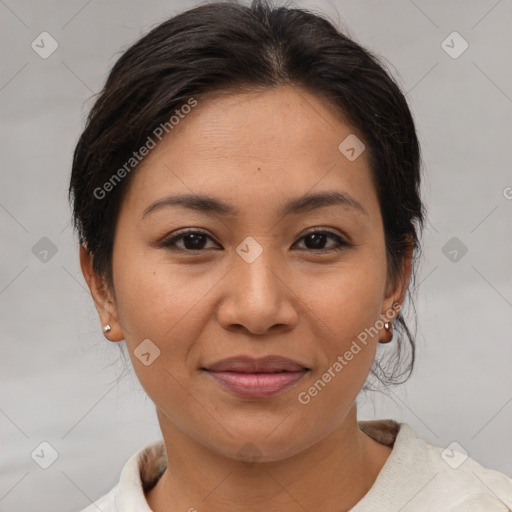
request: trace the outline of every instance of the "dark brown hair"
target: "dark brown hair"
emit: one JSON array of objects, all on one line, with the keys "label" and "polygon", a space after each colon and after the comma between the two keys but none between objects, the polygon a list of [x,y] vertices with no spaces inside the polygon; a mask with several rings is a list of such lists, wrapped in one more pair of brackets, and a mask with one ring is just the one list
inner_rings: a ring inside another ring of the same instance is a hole
[{"label": "dark brown hair", "polygon": [[[323,16],[302,9],[271,5],[267,0],[254,0],[250,6],[229,2],[214,2],[198,6],[163,22],[126,50],[115,64],[87,119],[87,123],[74,152],[69,194],[73,209],[74,226],[79,235],[79,240],[92,253],[94,269],[112,287],[112,254],[114,234],[120,205],[127,186],[136,170],[124,173],[103,198],[97,193],[112,177],[152,135],[156,127],[169,122],[170,115],[190,100],[215,91],[243,90],[292,84],[328,101],[361,135],[368,152],[373,181],[377,192],[383,220],[389,278],[394,279],[400,275],[407,249],[413,244],[416,254],[420,251],[419,238],[424,222],[424,207],[420,198],[420,149],[411,112],[398,85],[375,56],[345,35]],[[388,357],[387,366],[376,360],[371,373],[383,384],[397,384],[405,374],[407,379],[414,365],[415,342],[401,312],[395,321],[397,349]],[[409,340],[410,362],[404,371],[399,370],[405,351],[404,336]],[[415,269],[413,264],[411,283],[415,280]],[[410,298],[411,284],[406,298]]]}]

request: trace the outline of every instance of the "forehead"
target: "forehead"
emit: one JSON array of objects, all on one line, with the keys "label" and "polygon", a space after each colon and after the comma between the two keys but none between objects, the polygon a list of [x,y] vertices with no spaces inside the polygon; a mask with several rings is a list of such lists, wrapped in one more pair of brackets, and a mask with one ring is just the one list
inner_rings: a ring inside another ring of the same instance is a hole
[{"label": "forehead", "polygon": [[248,198],[265,205],[282,199],[334,188],[358,197],[368,211],[375,207],[376,197],[365,151],[355,160],[349,160],[338,148],[348,136],[362,138],[333,107],[330,103],[295,86],[282,86],[261,91],[220,93],[197,99],[197,106],[181,118],[170,132],[143,160],[133,177],[124,202],[130,204],[131,209],[142,211],[151,202],[169,193],[207,194],[231,199],[237,209],[249,207]]}]

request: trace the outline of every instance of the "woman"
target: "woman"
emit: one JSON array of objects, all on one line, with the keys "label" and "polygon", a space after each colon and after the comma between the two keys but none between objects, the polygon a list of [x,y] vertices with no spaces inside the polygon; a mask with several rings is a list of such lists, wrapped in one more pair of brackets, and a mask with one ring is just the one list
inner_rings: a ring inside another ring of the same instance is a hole
[{"label": "woman", "polygon": [[[80,264],[98,311],[105,336],[114,343],[125,340],[137,377],[156,407],[164,441],[144,447],[129,459],[115,488],[86,509],[123,512],[204,511],[383,511],[508,510],[512,505],[512,479],[452,450],[448,453],[417,438],[408,425],[391,420],[357,421],[356,398],[370,376],[387,385],[411,373],[414,360],[414,340],[400,311],[411,286],[425,212],[420,197],[420,151],[412,117],[402,92],[375,57],[335,29],[326,19],[304,11],[255,2],[249,7],[226,2],[199,6],[162,23],[125,52],[113,68],[75,150],[70,190],[80,243]],[[377,350],[393,341],[395,363],[388,372]],[[405,371],[399,372],[408,340],[412,357]]]}]

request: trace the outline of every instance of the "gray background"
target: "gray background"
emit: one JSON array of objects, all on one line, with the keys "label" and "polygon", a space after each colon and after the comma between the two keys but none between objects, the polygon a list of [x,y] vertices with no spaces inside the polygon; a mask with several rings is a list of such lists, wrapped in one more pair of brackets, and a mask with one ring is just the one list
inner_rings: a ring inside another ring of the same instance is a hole
[{"label": "gray background", "polygon": [[[105,340],[79,267],[76,240],[69,225],[70,212],[66,197],[72,151],[83,126],[84,117],[121,50],[169,16],[197,4],[191,1],[30,1],[0,0],[0,46],[2,53],[0,87],[2,176],[0,219],[2,233],[0,286],[2,358],[1,364],[0,429],[1,433],[0,510],[14,512],[47,510],[78,511],[116,484],[123,464],[134,451],[160,437],[154,409],[131,371],[124,373],[119,348]],[[510,123],[512,112],[511,32],[512,8],[511,1],[385,1],[297,1],[295,5],[320,10],[347,28],[351,37],[384,58],[406,93],[417,122],[425,166],[423,196],[430,214],[424,237],[424,259],[419,272],[417,366],[409,382],[386,395],[372,394],[360,399],[360,419],[391,417],[410,424],[419,437],[443,447],[456,440],[480,463],[512,476],[512,379],[510,370],[512,318],[512,189]],[[60,46],[48,59],[42,59],[30,45],[43,30],[49,32]],[[470,44],[467,50],[455,60],[446,53],[440,43],[455,30]],[[47,469],[40,468],[30,454],[45,440],[58,452],[58,459]],[[46,236],[58,250],[44,257],[34,246]],[[442,248],[456,236],[457,262]],[[461,259],[461,243],[469,250]]]}]

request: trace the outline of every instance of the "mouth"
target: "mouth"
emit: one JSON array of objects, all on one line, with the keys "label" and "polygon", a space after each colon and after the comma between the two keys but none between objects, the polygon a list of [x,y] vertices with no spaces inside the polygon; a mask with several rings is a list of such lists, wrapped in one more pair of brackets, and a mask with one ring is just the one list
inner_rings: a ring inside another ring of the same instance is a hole
[{"label": "mouth", "polygon": [[201,369],[226,389],[239,396],[246,398],[263,398],[273,396],[283,392],[293,386],[307,374],[311,369],[291,359],[278,356],[273,356],[257,359],[246,356],[241,356],[222,360]]}]

